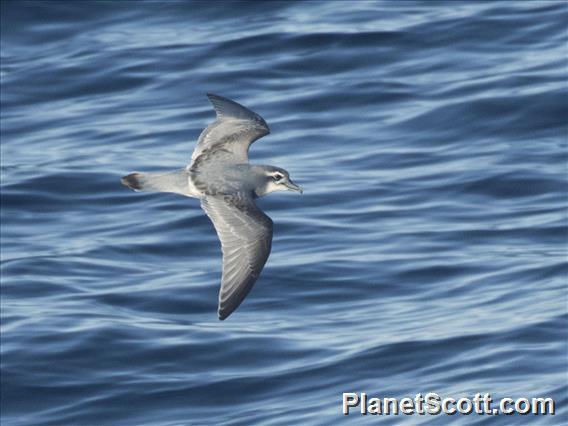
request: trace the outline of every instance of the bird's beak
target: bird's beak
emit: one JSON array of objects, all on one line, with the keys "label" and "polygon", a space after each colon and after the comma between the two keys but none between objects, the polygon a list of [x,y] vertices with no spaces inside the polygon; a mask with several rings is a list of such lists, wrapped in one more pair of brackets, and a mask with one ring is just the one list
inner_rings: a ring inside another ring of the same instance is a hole
[{"label": "bird's beak", "polygon": [[301,193],[301,194],[303,193],[303,189],[299,186],[294,183],[290,180],[287,180],[289,181],[285,183],[285,185],[289,190]]}]

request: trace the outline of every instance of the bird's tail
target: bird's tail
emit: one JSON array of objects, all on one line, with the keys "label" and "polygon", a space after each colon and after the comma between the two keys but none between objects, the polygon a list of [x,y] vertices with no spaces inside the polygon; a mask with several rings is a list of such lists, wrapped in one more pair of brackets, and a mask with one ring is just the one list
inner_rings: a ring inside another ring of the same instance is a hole
[{"label": "bird's tail", "polygon": [[151,192],[165,192],[176,193],[187,196],[195,196],[190,189],[189,182],[189,173],[184,169],[166,173],[132,173],[121,178],[122,184],[136,191]]}]

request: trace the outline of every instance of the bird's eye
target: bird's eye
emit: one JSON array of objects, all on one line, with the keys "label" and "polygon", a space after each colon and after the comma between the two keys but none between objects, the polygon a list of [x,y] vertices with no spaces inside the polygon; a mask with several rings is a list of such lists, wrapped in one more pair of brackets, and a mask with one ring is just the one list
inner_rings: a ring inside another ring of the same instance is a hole
[{"label": "bird's eye", "polygon": [[276,181],[280,181],[284,176],[281,174],[279,173],[277,173],[273,175],[273,179]]}]

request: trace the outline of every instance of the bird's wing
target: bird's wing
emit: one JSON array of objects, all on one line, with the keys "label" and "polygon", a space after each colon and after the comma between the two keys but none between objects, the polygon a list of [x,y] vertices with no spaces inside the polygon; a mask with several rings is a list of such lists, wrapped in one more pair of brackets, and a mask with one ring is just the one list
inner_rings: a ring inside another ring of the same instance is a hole
[{"label": "bird's wing", "polygon": [[219,319],[224,320],[239,306],[251,289],[262,270],[269,256],[271,249],[273,230],[272,220],[257,207],[250,195],[239,193],[238,194],[203,198],[201,202],[202,207],[212,221],[221,242],[223,257],[223,269],[221,286],[219,296],[219,306],[218,311]]},{"label": "bird's wing", "polygon": [[216,120],[212,123],[201,133],[192,156],[190,167],[196,170],[205,163],[212,161],[219,163],[227,162],[236,163],[248,163],[248,147],[258,139],[266,135],[270,132],[265,120],[259,115],[232,100],[213,94],[207,94],[216,112]]}]

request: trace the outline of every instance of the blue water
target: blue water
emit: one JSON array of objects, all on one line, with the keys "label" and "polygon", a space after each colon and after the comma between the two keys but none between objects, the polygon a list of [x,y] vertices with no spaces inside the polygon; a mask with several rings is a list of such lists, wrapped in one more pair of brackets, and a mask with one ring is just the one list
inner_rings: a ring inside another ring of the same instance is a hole
[{"label": "blue water", "polygon": [[[568,91],[567,2],[189,2],[1,2],[1,37],[2,425],[110,425],[261,424],[265,425],[361,423],[562,424],[566,419],[568,368],[567,231]],[[185,166],[200,132],[215,116],[204,94],[209,91],[233,98],[264,116],[273,132],[252,146],[251,161],[285,167],[306,192],[272,194],[258,203],[275,221],[273,252],[257,284],[240,308],[225,322],[218,321],[216,311],[221,268],[221,250],[213,228],[195,200],[167,194],[137,194],[120,185],[120,177],[128,172],[168,170]],[[430,391],[451,398],[489,392],[492,397],[554,397],[558,406],[556,416],[455,416],[377,417],[341,414],[341,392],[365,392],[371,396],[400,398]]]}]

